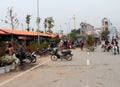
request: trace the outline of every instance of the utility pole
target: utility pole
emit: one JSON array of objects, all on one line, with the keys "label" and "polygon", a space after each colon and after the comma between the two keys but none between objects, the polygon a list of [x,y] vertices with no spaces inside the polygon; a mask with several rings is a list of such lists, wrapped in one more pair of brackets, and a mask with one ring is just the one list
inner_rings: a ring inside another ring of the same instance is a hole
[{"label": "utility pole", "polygon": [[21,23],[22,31],[23,29],[23,23]]},{"label": "utility pole", "polygon": [[37,0],[37,20],[36,21],[38,29],[38,44],[40,44],[40,40],[39,33],[40,33],[39,28],[40,21],[39,12],[39,0]]},{"label": "utility pole", "polygon": [[68,23],[69,29],[69,33],[70,31],[69,36],[69,41],[70,39],[70,35],[71,31],[70,26],[70,22]]},{"label": "utility pole", "polygon": [[70,41],[70,35],[71,31],[70,26],[70,20],[68,23],[64,23],[67,25],[68,31],[68,38]]}]

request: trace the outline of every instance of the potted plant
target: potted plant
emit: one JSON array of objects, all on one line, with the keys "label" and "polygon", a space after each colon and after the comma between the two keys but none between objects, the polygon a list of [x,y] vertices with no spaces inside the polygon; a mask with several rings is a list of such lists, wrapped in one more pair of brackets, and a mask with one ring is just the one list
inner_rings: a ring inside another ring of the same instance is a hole
[{"label": "potted plant", "polygon": [[3,65],[5,68],[5,72],[10,72],[10,66],[12,63],[13,62],[9,59],[4,57],[3,60]]},{"label": "potted plant", "polygon": [[5,68],[5,72],[10,72],[10,68],[11,62],[9,60],[5,59],[3,61]]},{"label": "potted plant", "polygon": [[4,67],[4,72],[10,72],[10,66],[12,63],[12,61],[8,58],[6,56],[2,56],[0,59],[1,62],[0,65],[3,70]]},{"label": "potted plant", "polygon": [[3,57],[0,57],[0,74],[6,73],[5,72],[5,67],[3,61]]}]

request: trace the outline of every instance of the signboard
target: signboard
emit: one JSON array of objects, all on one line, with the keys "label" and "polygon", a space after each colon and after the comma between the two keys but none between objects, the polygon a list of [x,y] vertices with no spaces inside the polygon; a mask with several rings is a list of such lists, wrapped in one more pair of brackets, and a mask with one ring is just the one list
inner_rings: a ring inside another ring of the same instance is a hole
[{"label": "signboard", "polygon": [[19,36],[18,39],[25,40],[27,39],[26,36]]}]

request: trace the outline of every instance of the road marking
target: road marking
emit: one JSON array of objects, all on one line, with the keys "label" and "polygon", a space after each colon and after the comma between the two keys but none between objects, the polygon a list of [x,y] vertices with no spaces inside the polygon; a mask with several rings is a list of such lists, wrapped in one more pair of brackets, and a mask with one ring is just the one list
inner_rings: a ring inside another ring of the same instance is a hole
[{"label": "road marking", "polygon": [[0,82],[0,87],[10,82],[23,75],[35,69],[40,66],[49,62],[50,60],[50,59],[46,61],[30,69],[25,71],[26,72],[23,72],[17,75],[12,78],[5,81],[1,83]]},{"label": "road marking", "polygon": [[90,65],[90,61],[91,60],[87,59],[87,65]]},{"label": "road marking", "polygon": [[91,87],[89,86],[84,86],[87,87]]},{"label": "road marking", "polygon": [[90,53],[91,52],[87,52],[88,56]]},{"label": "road marking", "polygon": [[[90,60],[88,58],[86,61],[87,65],[90,65]],[[90,53],[91,52],[87,52],[88,56]]]}]

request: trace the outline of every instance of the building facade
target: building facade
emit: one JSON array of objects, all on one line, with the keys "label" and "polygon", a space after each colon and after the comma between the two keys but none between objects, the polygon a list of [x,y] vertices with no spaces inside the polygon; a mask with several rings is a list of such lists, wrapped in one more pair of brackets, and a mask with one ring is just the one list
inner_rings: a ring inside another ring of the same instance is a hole
[{"label": "building facade", "polygon": [[109,19],[107,18],[103,18],[102,21],[102,29],[103,31],[107,30],[111,33],[108,35],[109,40],[112,40],[112,38],[116,38],[117,34],[117,28],[113,26]]},{"label": "building facade", "polygon": [[80,34],[82,34],[89,35],[94,33],[94,26],[91,25],[87,23],[83,22],[82,21],[80,25],[81,27]]},{"label": "building facade", "polygon": [[100,38],[101,41],[101,36],[102,28],[95,28],[94,31],[94,37],[96,38]]}]

